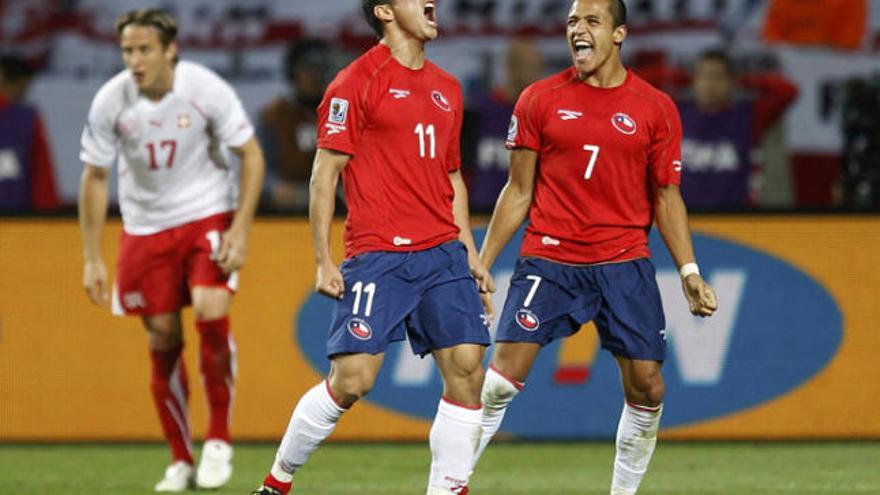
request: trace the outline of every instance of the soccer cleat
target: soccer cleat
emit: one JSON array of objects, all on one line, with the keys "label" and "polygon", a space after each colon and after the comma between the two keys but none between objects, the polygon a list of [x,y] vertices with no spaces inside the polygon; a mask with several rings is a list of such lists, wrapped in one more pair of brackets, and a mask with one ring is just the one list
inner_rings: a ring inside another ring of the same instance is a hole
[{"label": "soccer cleat", "polygon": [[256,490],[250,495],[282,495],[281,492],[273,488],[263,485]]},{"label": "soccer cleat", "polygon": [[193,467],[184,461],[177,461],[168,466],[165,471],[164,478],[157,483],[154,488],[156,492],[182,492],[186,490],[191,486],[193,477]]},{"label": "soccer cleat", "polygon": [[231,463],[233,455],[233,449],[227,442],[220,440],[212,439],[214,440],[207,440],[204,444],[200,461],[196,474],[196,485],[198,488],[209,489],[219,488],[228,482],[232,474],[233,469]]}]

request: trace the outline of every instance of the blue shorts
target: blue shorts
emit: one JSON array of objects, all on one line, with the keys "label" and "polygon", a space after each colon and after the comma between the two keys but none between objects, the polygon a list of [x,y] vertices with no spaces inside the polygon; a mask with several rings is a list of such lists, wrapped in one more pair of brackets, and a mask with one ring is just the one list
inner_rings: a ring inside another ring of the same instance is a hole
[{"label": "blue shorts", "polygon": [[455,240],[426,250],[407,252],[369,252],[345,260],[340,267],[345,284],[344,298],[335,304],[327,345],[328,357],[344,353],[363,353],[376,354],[384,352],[391,342],[404,340],[408,333],[412,351],[422,357],[433,350],[465,343],[489,345],[490,341],[486,318],[476,283],[470,273],[465,245]]},{"label": "blue shorts", "polygon": [[665,319],[653,264],[645,258],[619,263],[585,266],[572,266],[538,258],[526,257],[519,260],[512,278],[499,325],[496,342],[532,342],[545,346],[555,339],[571,335],[578,331],[582,324],[593,320],[598,330],[602,347],[617,355],[631,359],[664,361],[666,354]]}]

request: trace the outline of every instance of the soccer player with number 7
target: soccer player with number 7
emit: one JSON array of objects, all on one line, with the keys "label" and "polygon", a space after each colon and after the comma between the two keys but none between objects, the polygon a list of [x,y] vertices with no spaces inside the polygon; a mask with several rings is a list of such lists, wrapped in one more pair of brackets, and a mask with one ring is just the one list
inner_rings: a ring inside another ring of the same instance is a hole
[{"label": "soccer player with number 7", "polygon": [[490,267],[528,214],[528,224],[496,336],[497,345],[483,387],[483,431],[477,459],[500,426],[507,406],[524,386],[529,371],[540,349],[554,340],[574,334],[587,321],[594,320],[603,347],[614,355],[620,370],[625,400],[618,428],[611,494],[635,494],[647,467],[656,443],[664,392],[661,367],[665,357],[665,320],[648,247],[648,234],[654,220],[681,274],[684,293],[693,315],[711,316],[717,307],[714,292],[700,276],[693,251],[686,210],[679,191],[681,123],[673,100],[623,67],[619,51],[627,35],[626,6],[622,0],[574,0],[567,21],[567,36],[574,67],[531,85],[522,93],[514,110],[506,142],[511,152],[509,179],[498,200],[480,253],[485,267]]},{"label": "soccer player with number 7", "polygon": [[[427,495],[465,494],[480,425],[480,392],[484,375],[482,359],[490,338],[479,291],[494,291],[492,279],[480,261],[470,229],[465,185],[461,176],[460,139],[463,111],[462,91],[457,80],[427,60],[424,45],[438,36],[434,0],[362,0],[364,16],[381,41],[336,76],[318,109],[318,149],[311,174],[309,215],[317,264],[316,291],[335,300],[326,349],[331,365],[327,379],[315,385],[299,399],[270,470],[255,495],[284,495],[291,490],[294,477],[320,443],[331,434],[341,417],[373,387],[389,344],[408,338],[414,354],[434,356],[444,384],[429,438],[432,459]],[[348,209],[344,235],[345,259],[338,268],[331,256],[330,235],[338,178],[342,177]],[[301,328],[299,332],[315,332],[321,329]]]},{"label": "soccer player with number 7", "polygon": [[[140,316],[146,329],[152,365],[151,390],[162,428],[172,452],[172,461],[154,490],[162,492],[181,492],[195,483],[199,488],[217,488],[227,483],[232,473],[229,421],[235,371],[235,347],[230,333],[228,312],[237,283],[237,271],[245,262],[248,236],[262,183],[264,160],[252,126],[234,90],[216,74],[194,62],[178,61],[176,21],[161,10],[147,9],[128,12],[120,17],[115,25],[126,69],[107,81],[94,97],[81,140],[80,158],[84,163],[79,200],[79,212],[85,259],[83,281],[88,297],[97,305],[108,301],[108,275],[100,252],[102,231],[107,212],[109,169],[118,159],[119,197],[123,223],[112,302],[113,313]],[[200,339],[200,369],[209,405],[210,422],[198,469],[194,471],[188,411],[188,379],[182,355],[183,343],[181,308],[192,303]],[[230,167],[225,147],[241,159],[240,191],[236,200],[236,175]]]}]

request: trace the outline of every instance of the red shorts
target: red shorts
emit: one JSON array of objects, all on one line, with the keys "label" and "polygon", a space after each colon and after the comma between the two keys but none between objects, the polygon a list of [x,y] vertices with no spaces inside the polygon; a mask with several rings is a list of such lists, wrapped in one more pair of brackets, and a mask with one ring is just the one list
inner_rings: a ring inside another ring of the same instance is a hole
[{"label": "red shorts", "polygon": [[219,249],[221,236],[231,223],[233,213],[227,212],[142,237],[121,232],[116,279],[113,290],[113,313],[147,316],[177,311],[190,303],[190,288],[196,286],[225,287],[233,293],[237,287],[237,273],[226,275],[211,257]]}]

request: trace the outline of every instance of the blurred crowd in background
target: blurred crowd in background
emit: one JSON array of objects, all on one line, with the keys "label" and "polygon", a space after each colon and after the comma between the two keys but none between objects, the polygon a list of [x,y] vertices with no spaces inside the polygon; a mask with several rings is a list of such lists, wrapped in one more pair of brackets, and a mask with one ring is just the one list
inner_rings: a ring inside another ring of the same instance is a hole
[{"label": "blurred crowd in background", "polygon": [[[628,67],[676,99],[683,123],[683,195],[691,212],[819,209],[880,210],[880,0],[629,0],[630,32],[622,50]],[[181,57],[196,60],[221,73],[235,86],[258,129],[258,135],[266,153],[268,171],[261,211],[305,214],[308,206],[308,181],[316,146],[315,109],[334,74],[375,41],[360,14],[359,0],[215,1],[1,0],[0,11],[0,213],[70,211],[75,205],[81,164],[77,161],[79,137],[92,95],[106,78],[123,68],[112,28],[114,17],[128,9],[149,6],[165,7],[179,19]],[[462,80],[467,104],[463,133],[463,163],[473,211],[488,214],[507,178],[508,152],[504,147],[510,115],[519,93],[530,83],[566,68],[570,63],[563,27],[569,0],[442,0],[437,7],[442,36],[427,49],[430,58]]]}]

